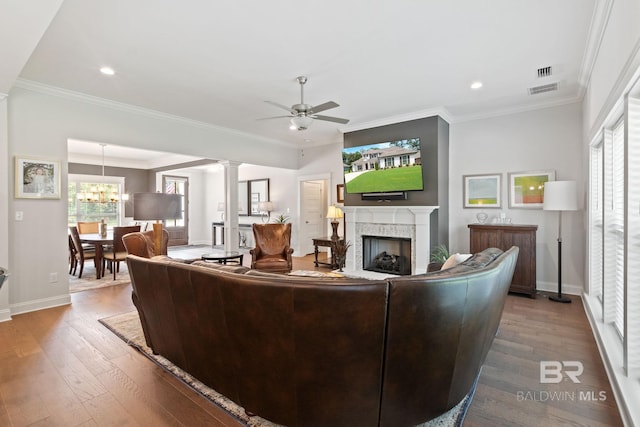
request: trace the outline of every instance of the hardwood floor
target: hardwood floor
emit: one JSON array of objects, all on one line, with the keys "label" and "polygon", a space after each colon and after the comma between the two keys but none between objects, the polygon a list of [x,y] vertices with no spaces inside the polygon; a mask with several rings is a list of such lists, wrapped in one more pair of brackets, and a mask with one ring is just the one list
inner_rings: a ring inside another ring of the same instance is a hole
[{"label": "hardwood floor", "polygon": [[[240,424],[123,342],[99,323],[98,319],[133,310],[129,284],[71,294],[72,305],[14,316],[13,320],[0,324],[0,426],[234,426]],[[474,398],[465,421],[465,426],[532,426],[547,425],[613,426],[622,425],[615,401],[579,298],[575,298],[572,304],[553,303],[541,295],[536,299],[509,295],[499,331],[484,366]],[[561,384],[540,384],[539,360],[580,361],[585,366],[578,385],[566,379]],[[312,255],[294,259],[294,269],[314,270]],[[559,399],[551,399],[540,391],[558,392]],[[587,395],[599,397],[602,391],[606,400],[585,400]]]}]

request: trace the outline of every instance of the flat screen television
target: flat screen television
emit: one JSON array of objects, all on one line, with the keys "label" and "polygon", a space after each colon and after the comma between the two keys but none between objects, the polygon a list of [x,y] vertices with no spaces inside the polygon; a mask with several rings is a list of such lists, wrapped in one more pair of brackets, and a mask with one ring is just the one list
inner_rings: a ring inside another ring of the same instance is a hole
[{"label": "flat screen television", "polygon": [[423,181],[419,138],[413,138],[345,148],[342,151],[344,173],[345,189],[347,193],[355,194],[362,193],[387,193],[423,190]]}]

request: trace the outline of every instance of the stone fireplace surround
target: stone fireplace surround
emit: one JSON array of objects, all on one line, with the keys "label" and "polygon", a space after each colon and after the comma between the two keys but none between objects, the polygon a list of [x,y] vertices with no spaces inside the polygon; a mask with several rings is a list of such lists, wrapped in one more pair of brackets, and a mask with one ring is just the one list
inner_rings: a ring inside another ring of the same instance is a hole
[{"label": "stone fireplace surround", "polygon": [[344,274],[361,277],[378,278],[390,277],[390,274],[370,272],[362,269],[362,235],[409,238],[411,239],[411,274],[420,274],[426,272],[430,256],[430,215],[439,206],[345,206],[341,209],[345,212],[346,230],[345,239],[350,242],[351,246],[347,252]]}]

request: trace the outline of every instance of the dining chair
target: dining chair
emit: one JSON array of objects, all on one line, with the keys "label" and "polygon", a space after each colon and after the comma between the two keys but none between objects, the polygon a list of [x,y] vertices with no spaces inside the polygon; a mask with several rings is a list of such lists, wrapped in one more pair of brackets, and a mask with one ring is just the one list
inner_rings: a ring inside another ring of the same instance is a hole
[{"label": "dining chair", "polygon": [[69,255],[68,257],[69,261],[69,274],[73,274],[72,273],[77,266],[76,252],[75,249],[73,241],[71,236],[69,233],[68,237]]},{"label": "dining chair", "polygon": [[86,260],[93,259],[96,267],[99,265],[100,260],[96,259],[96,254],[95,249],[85,249],[82,244],[80,240],[78,229],[76,226],[69,226],[70,233],[70,237],[73,248],[73,254],[75,258],[75,262],[72,269],[72,271],[70,267],[70,273],[75,275],[77,268],[78,264],[80,265],[80,269],[79,273],[78,278],[81,278],[84,266]]},{"label": "dining chair", "polygon": [[87,234],[98,233],[99,231],[99,225],[98,227],[99,222],[77,222],[77,227],[79,235],[80,234]]},{"label": "dining chair", "polygon": [[113,280],[116,280],[116,275],[119,270],[120,262],[126,260],[127,251],[124,245],[122,237],[127,234],[141,231],[139,225],[134,225],[132,226],[117,226],[113,227],[113,245],[111,249],[105,252],[104,251],[102,262],[102,270],[104,275],[105,265],[108,262],[113,273]]}]

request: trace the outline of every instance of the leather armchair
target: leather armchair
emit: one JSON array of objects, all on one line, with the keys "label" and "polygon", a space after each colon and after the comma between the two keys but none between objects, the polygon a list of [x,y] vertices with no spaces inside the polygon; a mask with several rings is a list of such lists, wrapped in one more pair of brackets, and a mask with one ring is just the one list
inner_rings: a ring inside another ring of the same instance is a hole
[{"label": "leather armchair", "polygon": [[271,223],[269,224],[253,224],[253,231],[255,242],[255,247],[249,251],[252,256],[251,268],[262,271],[281,273],[286,273],[292,271],[292,256],[293,250],[290,246],[291,234],[291,224]]},{"label": "leather armchair", "polygon": [[[136,232],[124,235],[122,239],[127,252],[126,253],[147,258],[152,258],[155,254],[155,245],[154,241],[153,230],[148,231]],[[161,255],[168,255],[168,246],[169,234],[167,230],[163,228],[162,232],[163,232]]]}]

